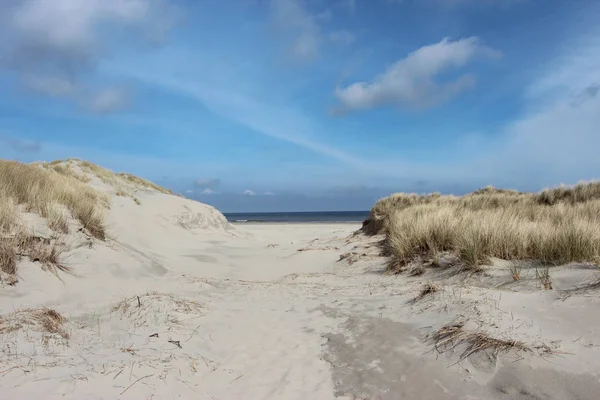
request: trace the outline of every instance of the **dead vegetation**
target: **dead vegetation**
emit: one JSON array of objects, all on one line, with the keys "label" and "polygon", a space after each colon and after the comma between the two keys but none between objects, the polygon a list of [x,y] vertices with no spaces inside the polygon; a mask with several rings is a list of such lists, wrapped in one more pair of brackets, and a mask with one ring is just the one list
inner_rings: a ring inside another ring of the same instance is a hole
[{"label": "dead vegetation", "polygon": [[[60,220],[60,213],[56,207],[62,206],[93,236],[100,239],[105,238],[104,211],[109,205],[109,199],[104,195],[72,177],[32,165],[24,164],[17,162],[0,160],[0,191],[3,195],[0,205],[0,209],[13,208],[15,204],[23,207],[25,211],[37,213],[45,218],[49,216]],[[2,211],[0,217],[6,218],[7,211]],[[64,228],[64,222],[57,222],[58,225]],[[0,223],[3,227],[11,221]]]},{"label": "dead vegetation", "polygon": [[102,182],[112,185],[116,190],[116,195],[129,197],[140,206],[140,200],[130,192],[140,188],[147,188],[164,193],[172,192],[144,179],[127,174],[118,174],[89,162],[75,159],[70,159],[65,161],[41,162],[30,164],[0,160],[0,270],[2,274],[0,280],[15,284],[16,266],[20,256],[25,255],[41,263],[45,268],[54,272],[67,270],[58,260],[61,249],[57,240],[49,241],[37,241],[34,233],[28,232],[19,217],[22,213],[32,213],[43,217],[48,227],[58,236],[70,234],[71,225],[78,222],[84,232],[93,237],[102,240],[106,240],[105,214],[110,205],[110,197],[87,185],[91,180],[90,176],[98,177]]},{"label": "dead vegetation", "polygon": [[[393,258],[389,268],[399,271],[417,259],[433,267],[438,254],[452,254],[465,269],[471,271],[478,271],[493,258],[514,261],[538,261],[545,265],[559,265],[575,262],[600,263],[600,182],[588,182],[569,187],[564,186],[535,193],[522,193],[488,187],[461,197],[436,194],[422,195],[400,193],[380,200],[371,211],[370,219],[364,224],[363,231],[370,234],[382,232],[386,235],[385,252]],[[520,279],[519,270],[511,270],[514,281]],[[549,277],[546,273],[544,287],[551,288]]]},{"label": "dead vegetation", "polygon": [[22,330],[30,329],[42,333],[56,334],[65,339],[69,338],[69,334],[65,327],[67,321],[66,318],[56,311],[48,308],[40,308],[36,309],[27,309],[18,311],[0,316],[0,334],[6,334]]},{"label": "dead vegetation", "polygon": [[167,194],[172,194],[174,193],[170,190],[155,184],[147,180],[130,174],[123,173],[119,173],[118,176],[122,179],[131,183],[136,186],[146,188],[150,188],[162,193]]},{"label": "dead vegetation", "polygon": [[532,352],[523,342],[513,340],[509,340],[494,338],[483,332],[469,332],[464,329],[465,323],[462,322],[447,324],[429,336],[430,342],[434,345],[434,349],[440,353],[444,353],[448,351],[453,351],[458,348],[464,346],[464,348],[461,353],[459,359],[463,360],[476,353],[482,351],[491,351],[493,356],[496,357],[501,354],[513,351]]},{"label": "dead vegetation", "polygon": [[338,262],[341,261],[346,260],[346,262],[350,265],[351,265],[359,261],[363,258],[369,256],[367,253],[363,252],[364,253],[352,252],[348,252],[340,255]]},{"label": "dead vegetation", "polygon": [[176,297],[176,296],[169,294],[154,292],[149,292],[142,295],[130,297],[121,301],[112,307],[110,311],[130,320],[137,327],[146,327],[164,324],[170,326],[179,324],[178,315],[187,314],[202,314],[203,308],[201,304],[195,301]]},{"label": "dead vegetation", "polygon": [[[59,237],[69,232],[69,218],[74,219],[79,222],[81,229],[96,238],[104,240],[106,233],[104,214],[109,204],[108,198],[74,177],[74,175],[59,173],[55,169],[61,165],[55,164],[48,169],[35,164],[29,165],[11,161],[0,161],[0,269],[2,273],[2,280],[12,284],[16,283],[17,263],[20,257],[25,256],[34,261],[40,262],[45,268],[55,273],[68,270],[60,262],[59,257],[62,250]],[[36,237],[35,233],[29,232],[19,218],[22,212],[34,213],[46,219],[48,227],[56,233],[56,238],[51,240]]]},{"label": "dead vegetation", "polygon": [[440,287],[436,285],[432,284],[425,284],[419,293],[411,302],[415,303],[432,294],[436,293],[440,291]]},{"label": "dead vegetation", "polygon": [[339,248],[335,246],[326,246],[322,247],[309,247],[301,248],[297,249],[297,252],[314,251],[318,250],[319,251],[324,251],[339,250]]}]

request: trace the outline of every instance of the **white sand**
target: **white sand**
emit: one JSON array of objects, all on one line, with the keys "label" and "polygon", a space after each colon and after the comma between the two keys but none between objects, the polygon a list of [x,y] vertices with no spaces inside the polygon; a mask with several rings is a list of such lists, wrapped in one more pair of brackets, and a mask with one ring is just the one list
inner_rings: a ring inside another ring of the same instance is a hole
[{"label": "white sand", "polygon": [[[554,290],[538,289],[532,270],[523,270],[524,280],[512,284],[507,271],[497,268],[489,276],[465,281],[463,276],[451,275],[451,269],[415,277],[382,275],[386,260],[378,255],[377,239],[351,235],[359,224],[282,224],[229,226],[213,208],[173,196],[149,192],[136,194],[143,205],[137,206],[130,198],[116,197],[109,217],[111,239],[104,243],[72,235],[69,250],[62,256],[75,275],[61,274],[59,279],[30,261],[19,264],[19,283],[0,288],[0,311],[5,324],[18,324],[20,316],[13,311],[46,306],[67,317],[68,340],[32,324],[0,335],[0,399],[8,399],[524,399],[600,399],[600,289],[567,293],[562,290],[582,286],[596,279],[594,271],[578,266],[553,269]],[[453,320],[466,321],[465,330],[486,332],[495,337],[522,341],[534,351],[513,351],[497,356],[491,351],[477,353],[461,361],[462,346],[440,354],[425,337]],[[412,303],[423,283],[434,282],[443,289]],[[337,261],[341,254],[353,251],[360,255],[358,262]]]}]

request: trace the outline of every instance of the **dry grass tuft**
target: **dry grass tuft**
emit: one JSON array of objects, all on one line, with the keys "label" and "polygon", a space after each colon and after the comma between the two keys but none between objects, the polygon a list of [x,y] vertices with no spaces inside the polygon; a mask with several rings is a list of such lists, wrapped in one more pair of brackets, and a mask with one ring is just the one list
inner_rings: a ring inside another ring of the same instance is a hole
[{"label": "dry grass tuft", "polygon": [[364,257],[368,257],[367,253],[348,252],[340,255],[338,262],[341,261],[346,260],[349,265],[351,265],[359,261]]},{"label": "dry grass tuft", "polygon": [[71,269],[61,263],[60,257],[64,249],[57,239],[45,239],[32,236],[22,238],[19,248],[23,249],[23,253],[20,254],[27,256],[32,262],[38,262],[47,270],[48,270],[58,276],[58,271],[70,273]]},{"label": "dry grass tuft", "polygon": [[548,267],[544,267],[546,268],[536,269],[536,277],[539,281],[542,288],[546,290],[552,290],[553,288],[552,284],[552,280],[550,276],[549,269]]},{"label": "dry grass tuft", "polygon": [[[14,238],[6,237],[0,237],[0,271],[9,276],[10,277],[14,277],[16,273],[17,263],[18,259],[17,248],[17,244]],[[17,282],[13,279],[9,283],[15,284]]]},{"label": "dry grass tuft", "polygon": [[138,327],[164,324],[175,325],[179,323],[178,316],[182,314],[202,314],[203,310],[202,305],[198,302],[177,297],[173,295],[155,292],[151,292],[138,296],[133,296],[123,300],[112,307],[111,311],[129,319]]},{"label": "dry grass tuft", "polygon": [[518,265],[517,264],[513,264],[509,267],[509,271],[511,274],[513,281],[519,281],[521,278],[521,272],[522,268]]},{"label": "dry grass tuft", "polygon": [[[105,230],[103,210],[110,203],[107,197],[74,178],[56,173],[34,165],[28,165],[11,161],[0,161],[0,193],[5,194],[0,200],[4,203],[9,199],[25,207],[26,211],[35,212],[43,216],[48,214],[49,210],[57,204],[65,207],[82,225],[91,235],[100,239],[105,239]],[[59,221],[58,226],[64,229],[64,224]],[[0,209],[8,207],[2,204]]]},{"label": "dry grass tuft", "polygon": [[462,345],[466,346],[460,356],[460,361],[480,351],[492,350],[494,356],[514,350],[527,352],[531,351],[525,344],[519,341],[494,338],[483,332],[468,332],[463,329],[465,324],[461,322],[447,325],[430,335],[429,340],[434,346],[435,350],[441,353],[453,350]]},{"label": "dry grass tuft", "polygon": [[110,185],[114,184],[116,180],[116,176],[115,173],[109,170],[87,161],[78,161],[78,165],[85,171],[96,176],[103,182]]},{"label": "dry grass tuft", "polygon": [[74,171],[69,164],[62,164],[62,161],[57,160],[47,164],[48,168],[60,174],[65,176],[74,178],[84,183],[88,183],[91,179],[88,176],[80,174]]},{"label": "dry grass tuft", "polygon": [[429,295],[440,291],[440,287],[436,285],[432,284],[425,284],[418,295],[414,298],[412,302],[415,303],[421,300],[427,296]]},{"label": "dry grass tuft", "polygon": [[118,176],[122,179],[131,183],[139,187],[150,188],[165,194],[172,194],[174,193],[170,190],[155,184],[145,179],[132,175],[124,173],[119,173]]},{"label": "dry grass tuft", "polygon": [[[391,268],[397,271],[415,260],[434,260],[440,254],[449,254],[458,258],[463,267],[472,271],[478,271],[493,258],[508,260],[536,260],[548,265],[558,265],[573,262],[600,263],[600,182],[591,182],[569,187],[548,189],[536,194],[502,190],[488,187],[461,197],[435,194],[423,196],[399,194],[380,200],[371,211],[371,222],[365,226],[365,230],[383,231],[386,235],[386,253],[392,257]],[[512,277],[516,280],[521,278],[516,269]]]},{"label": "dry grass tuft", "polygon": [[58,261],[62,250],[57,240],[46,240],[33,237],[26,233],[18,217],[21,211],[34,212],[45,218],[50,228],[60,234],[67,234],[69,230],[69,220],[71,216],[79,221],[84,230],[96,238],[105,239],[106,231],[104,219],[104,212],[110,200],[104,195],[96,191],[69,173],[56,172],[64,165],[57,163],[49,165],[37,164],[28,165],[17,162],[0,160],[0,270],[9,277],[2,278],[12,284],[16,283],[16,266],[20,256],[28,256],[31,260],[40,262],[45,268],[55,273],[69,270]]},{"label": "dry grass tuft", "polygon": [[65,339],[71,337],[65,328],[66,318],[53,309],[43,308],[38,309],[27,309],[0,316],[0,334],[5,334],[29,328],[42,333],[58,334]]}]

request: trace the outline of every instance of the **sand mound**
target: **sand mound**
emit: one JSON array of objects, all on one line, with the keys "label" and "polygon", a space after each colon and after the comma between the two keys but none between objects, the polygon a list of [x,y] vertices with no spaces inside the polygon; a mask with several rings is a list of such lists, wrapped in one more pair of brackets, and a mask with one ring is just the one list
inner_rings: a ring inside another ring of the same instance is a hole
[{"label": "sand mound", "polygon": [[53,309],[43,308],[37,309],[26,309],[3,315],[0,315],[0,334],[8,334],[20,331],[33,331],[41,333],[54,334],[58,335],[64,339],[68,339],[70,335],[65,328],[66,318]]},{"label": "sand mound", "polygon": [[111,312],[123,319],[128,319],[135,328],[145,327],[155,327],[171,326],[179,324],[182,318],[188,318],[192,315],[202,315],[203,311],[202,305],[196,301],[175,297],[174,295],[155,292],[150,292],[139,296],[134,296],[123,300],[111,308]]},{"label": "sand mound", "polygon": [[[135,258],[152,267],[150,273],[166,273],[159,257],[147,257],[146,254],[166,246],[159,254],[166,254],[173,243],[191,247],[198,241],[197,236],[206,232],[231,236],[234,230],[223,215],[213,207],[175,195],[169,190],[144,179],[125,173],[117,173],[85,161],[71,159],[47,163],[24,164],[0,160],[0,283],[14,285],[19,282],[20,268],[28,260],[42,264],[43,270],[57,275],[71,270],[71,266],[80,264],[81,258],[92,259],[103,257],[105,262],[112,258],[119,265],[118,256],[91,252],[81,252],[82,248],[117,251],[129,258]],[[136,271],[136,267],[128,269],[127,274],[145,275],[148,271]]]}]

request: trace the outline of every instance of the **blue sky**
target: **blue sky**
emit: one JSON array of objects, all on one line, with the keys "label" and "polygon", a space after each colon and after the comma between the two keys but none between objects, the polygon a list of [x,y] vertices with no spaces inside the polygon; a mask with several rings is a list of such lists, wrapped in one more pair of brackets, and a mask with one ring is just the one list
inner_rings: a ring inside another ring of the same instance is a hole
[{"label": "blue sky", "polygon": [[0,8],[0,157],[25,161],[61,159],[71,157],[87,159],[114,170],[135,173],[227,211],[356,210],[368,209],[377,198],[396,191],[462,193],[487,185],[528,190],[599,177],[600,162],[600,4],[594,0],[183,0],[6,0]]}]

